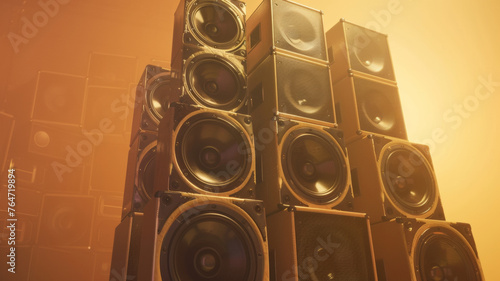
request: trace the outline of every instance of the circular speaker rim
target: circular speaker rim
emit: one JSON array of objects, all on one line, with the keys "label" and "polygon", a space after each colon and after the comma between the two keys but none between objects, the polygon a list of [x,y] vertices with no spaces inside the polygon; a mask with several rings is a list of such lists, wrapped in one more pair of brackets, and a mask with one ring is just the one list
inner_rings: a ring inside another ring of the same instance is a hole
[{"label": "circular speaker rim", "polygon": [[[229,1],[225,0],[194,0],[185,8],[188,15],[187,24],[188,32],[199,42],[203,42],[206,46],[223,51],[232,51],[236,50],[242,46],[246,38],[244,30],[245,30],[245,13],[242,11]],[[238,29],[237,35],[229,42],[222,44],[220,44],[207,38],[200,33],[192,19],[198,10],[206,6],[216,6],[221,7],[225,10],[228,11],[234,20]]]},{"label": "circular speaker rim", "polygon": [[[186,216],[182,216],[191,210],[195,210],[192,214],[198,214],[202,212],[204,206],[208,206],[209,209],[212,206],[219,206],[218,210],[228,210],[231,212],[240,216],[245,223],[244,228],[251,237],[252,235],[253,248],[257,253],[256,267],[257,271],[256,275],[260,275],[254,280],[261,280],[269,270],[269,265],[264,261],[268,254],[267,242],[263,238],[259,228],[249,214],[242,209],[236,206],[232,201],[234,199],[227,199],[219,197],[197,196],[196,198],[180,205],[170,214],[158,235],[155,241],[161,241],[160,243],[156,243],[155,260],[155,266],[154,268],[155,276],[163,277],[160,264],[161,257],[163,249],[163,242],[166,238],[169,231],[174,225],[185,219],[190,219]],[[189,196],[190,195],[181,193],[181,195]]]},{"label": "circular speaker rim", "polygon": [[[349,183],[351,180],[347,157],[338,141],[333,137],[327,133],[322,131],[319,127],[303,124],[299,124],[287,130],[283,137],[278,149],[279,161],[279,172],[280,176],[283,180],[284,185],[291,194],[300,201],[302,201],[311,207],[322,208],[332,208],[342,203],[346,197],[349,191]],[[331,192],[334,194],[339,194],[333,198],[327,197],[323,203],[321,199],[317,199],[303,192],[287,179],[290,178],[285,170],[284,161],[288,150],[287,146],[292,140],[296,138],[295,134],[299,135],[303,132],[311,133],[312,131],[328,143],[331,144],[338,154],[339,158],[342,163],[342,174],[337,187],[332,190],[334,191],[338,188],[343,190],[341,192]]]},{"label": "circular speaker rim", "polygon": [[[426,218],[432,215],[436,211],[440,198],[435,173],[431,165],[423,153],[411,145],[411,143],[406,143],[394,140],[384,146],[379,153],[380,157],[378,163],[380,173],[382,189],[384,196],[397,211],[406,216],[417,218]],[[419,156],[423,166],[429,173],[429,178],[433,187],[432,193],[428,200],[429,204],[424,204],[424,206],[428,206],[425,210],[419,211],[415,211],[398,202],[398,201],[392,193],[388,191],[388,185],[385,173],[385,167],[387,163],[387,159],[394,150],[406,150],[414,153]]]},{"label": "circular speaker rim", "polygon": [[475,254],[474,250],[469,243],[462,233],[452,227],[446,222],[428,221],[418,229],[415,234],[411,247],[411,256],[410,261],[412,270],[415,280],[419,281],[423,281],[420,274],[416,271],[420,264],[419,257],[422,250],[423,245],[421,244],[428,241],[427,237],[432,235],[434,229],[438,229],[442,232],[446,232],[449,237],[453,237],[457,239],[461,242],[469,260],[473,263],[472,265],[475,270],[475,277],[478,278],[478,281],[483,281],[484,277],[482,276],[481,265],[479,260]]},{"label": "circular speaker rim", "polygon": [[[245,188],[251,179],[255,165],[255,158],[253,140],[251,136],[247,131],[237,120],[218,112],[201,109],[201,110],[192,112],[184,117],[177,125],[172,138],[173,139],[172,143],[173,161],[174,167],[184,182],[192,189],[201,194],[209,194],[221,196],[232,196]],[[178,143],[178,139],[187,128],[183,125],[189,122],[193,124],[199,120],[207,119],[207,118],[220,121],[233,128],[238,132],[239,132],[248,149],[249,153],[245,155],[248,161],[242,174],[246,175],[245,178],[239,177],[234,180],[235,186],[221,192],[213,192],[200,187],[205,184],[197,180],[189,179],[184,173],[178,159],[183,159],[181,145],[175,145]]]},{"label": "circular speaker rim", "polygon": [[146,188],[143,183],[143,173],[147,165],[150,161],[156,159],[157,144],[156,140],[149,144],[143,149],[141,151],[137,161],[138,165],[136,166],[135,181],[135,185],[141,198],[146,202],[147,202],[151,199],[151,195],[148,193]]},{"label": "circular speaker rim", "polygon": [[[185,69],[183,72],[183,81],[185,90],[191,99],[197,104],[205,107],[228,111],[238,111],[243,107],[247,99],[245,72],[242,65],[238,66],[239,61],[217,54],[205,52],[198,52],[190,56],[186,61],[184,65],[186,65]],[[236,81],[238,88],[237,92],[232,100],[226,104],[218,105],[215,103],[205,101],[203,97],[195,88],[191,80],[194,71],[201,61],[210,59],[219,62],[230,70],[236,79]]]}]

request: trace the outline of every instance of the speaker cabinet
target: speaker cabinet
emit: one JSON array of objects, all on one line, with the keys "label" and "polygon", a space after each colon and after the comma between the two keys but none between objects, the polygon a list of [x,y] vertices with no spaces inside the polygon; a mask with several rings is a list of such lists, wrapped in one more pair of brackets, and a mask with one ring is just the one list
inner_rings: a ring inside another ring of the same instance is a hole
[{"label": "speaker cabinet", "polygon": [[251,116],[180,104],[173,104],[167,112],[167,116],[161,120],[158,141],[158,150],[155,189],[188,192],[226,196],[249,198],[255,198],[255,159],[252,123]]},{"label": "speaker cabinet", "polygon": [[188,46],[184,47],[183,56],[173,61],[172,69],[181,73],[183,87],[181,95],[179,97],[179,102],[197,105],[214,109],[244,113],[248,112],[247,80],[246,73],[246,61],[242,58],[222,51],[212,50],[205,48]]},{"label": "speaker cabinet", "polygon": [[211,50],[217,50],[243,57],[246,57],[245,27],[246,5],[243,1],[229,0],[181,0],[175,13],[172,53],[172,61],[176,61],[185,56],[184,51],[184,47],[196,46],[205,48]]},{"label": "speaker cabinet", "polygon": [[38,232],[37,245],[52,248],[77,249],[88,249],[90,245],[92,227],[94,220],[95,198],[90,196],[45,195],[43,200]]},{"label": "speaker cabinet", "polygon": [[322,12],[288,0],[264,0],[258,7],[247,22],[247,29],[248,69],[249,73],[253,71],[256,66],[270,54],[271,50],[277,50],[323,63],[327,63],[328,61],[323,23],[323,16]]},{"label": "speaker cabinet", "polygon": [[132,212],[142,212],[145,205],[153,196],[154,184],[156,168],[157,148],[157,134],[152,132],[145,131],[140,133],[130,148],[128,158],[123,201],[123,209],[122,216],[123,218]]},{"label": "speaker cabinet", "polygon": [[297,281],[302,280],[377,281],[371,236],[369,219],[363,214],[312,208],[297,207],[270,215],[267,219],[268,223],[270,262],[274,265],[271,269],[271,280],[278,280]]},{"label": "speaker cabinet", "polygon": [[35,99],[33,105],[31,116],[33,120],[58,123],[70,125],[82,125],[83,110],[86,91],[87,81],[86,77],[67,74],[63,73],[50,72],[40,71],[38,76],[35,93]]},{"label": "speaker cabinet", "polygon": [[337,120],[340,129],[344,131],[348,142],[363,135],[374,133],[402,139],[407,139],[407,135],[399,96],[398,89],[395,85],[365,78],[353,74],[333,85],[333,90],[335,97]]},{"label": "speaker cabinet", "polygon": [[390,81],[395,82],[395,77],[386,34],[382,34],[348,22],[343,19],[326,33],[326,39],[332,67],[331,66],[332,79],[334,83],[339,81],[348,76],[349,71],[361,75],[367,75]]},{"label": "speaker cabinet", "polygon": [[417,219],[398,218],[394,220],[372,225],[372,231],[379,281],[401,280],[422,281],[440,280],[473,281],[482,281],[484,278],[471,229],[469,224]]},{"label": "speaker cabinet", "polygon": [[424,218],[445,220],[445,218],[430,154],[427,146],[389,138],[370,135],[362,139],[347,145],[352,177],[354,196],[354,210],[368,214],[373,223],[390,218],[399,217]]},{"label": "speaker cabinet", "polygon": [[336,129],[287,119],[280,118],[276,121],[271,121],[267,123],[260,123],[255,127],[258,132],[256,137],[257,165],[257,189],[258,197],[264,200],[268,212],[272,212],[282,208],[282,205],[307,206],[321,208],[352,209],[352,195],[349,163],[346,150],[342,136],[342,132]]},{"label": "speaker cabinet", "polygon": [[115,236],[113,246],[113,254],[111,262],[110,276],[108,280],[125,281],[134,281],[138,280],[138,267],[140,251],[140,245],[142,232],[143,218],[143,213],[133,212],[127,215],[119,225],[115,228]]},{"label": "speaker cabinet", "polygon": [[140,131],[148,131],[157,132],[159,124],[171,102],[177,101],[180,95],[181,83],[178,74],[167,69],[152,65],[147,65],[144,70],[137,87],[135,101],[134,112],[132,124],[131,146]]},{"label": "speaker cabinet", "polygon": [[252,115],[256,118],[266,118],[271,119],[273,115],[276,115],[318,123],[332,124],[335,123],[332,88],[329,73],[329,67],[325,64],[320,64],[294,57],[278,53],[269,56],[249,75],[248,79],[249,91],[252,97],[252,104],[253,110]]},{"label": "speaker cabinet", "polygon": [[165,192],[158,194],[156,198],[148,203],[145,212],[144,230],[142,236],[139,273],[139,280],[155,280],[159,281],[184,280],[220,280],[269,281],[269,274],[268,253],[266,231],[265,212],[262,201],[180,193]]}]

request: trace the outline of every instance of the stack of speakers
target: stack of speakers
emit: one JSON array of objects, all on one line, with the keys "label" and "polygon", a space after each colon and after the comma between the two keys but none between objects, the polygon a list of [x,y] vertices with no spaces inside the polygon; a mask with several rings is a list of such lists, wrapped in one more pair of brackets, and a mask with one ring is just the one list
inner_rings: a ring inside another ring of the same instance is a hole
[{"label": "stack of speakers", "polygon": [[175,14],[173,48],[171,70],[147,66],[138,86],[125,192],[122,223],[116,228],[112,272],[120,272],[123,280],[243,280],[247,281],[284,280],[396,281],[407,280],[483,280],[470,225],[445,222],[428,147],[408,142],[386,37],[343,20],[324,35],[322,12],[287,0],[264,0],[247,21],[244,2],[234,0],[181,0]]}]

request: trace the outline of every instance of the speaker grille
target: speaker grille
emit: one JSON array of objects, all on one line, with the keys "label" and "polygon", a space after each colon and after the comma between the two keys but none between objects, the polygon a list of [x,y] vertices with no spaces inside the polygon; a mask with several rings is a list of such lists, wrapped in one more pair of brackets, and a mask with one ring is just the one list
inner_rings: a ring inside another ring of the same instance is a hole
[{"label": "speaker grille", "polygon": [[334,122],[332,93],[329,72],[327,65],[320,65],[311,63],[287,56],[280,55],[276,55],[277,64],[276,67],[277,72],[278,108],[280,112],[286,113],[308,118],[329,122]]},{"label": "speaker grille", "polygon": [[284,1],[271,1],[275,4],[273,7],[274,11],[273,16],[275,46],[282,49],[323,60],[327,62],[326,48],[322,18],[322,14],[318,11],[298,5],[292,2]]},{"label": "speaker grille", "polygon": [[304,212],[296,212],[295,217],[298,276],[298,280],[318,280],[359,281],[374,280],[373,260],[372,260],[368,226],[365,218],[338,215]]},{"label": "speaker grille", "polygon": [[363,79],[354,77],[354,84],[359,120],[360,129],[371,132],[395,137],[406,138],[406,133],[401,106],[398,93],[397,88]]}]

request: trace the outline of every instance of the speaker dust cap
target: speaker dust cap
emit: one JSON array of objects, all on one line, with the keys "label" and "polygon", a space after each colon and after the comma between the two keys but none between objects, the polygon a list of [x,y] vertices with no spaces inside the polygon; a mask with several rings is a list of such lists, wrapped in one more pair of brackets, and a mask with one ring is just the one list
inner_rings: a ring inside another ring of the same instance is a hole
[{"label": "speaker dust cap", "polygon": [[200,52],[191,56],[186,62],[186,68],[184,76],[186,89],[193,100],[198,104],[206,107],[230,111],[236,111],[243,106],[246,100],[246,85],[243,67],[239,61],[233,60],[227,57],[209,53]]},{"label": "speaker dust cap", "polygon": [[186,117],[179,125],[176,135],[175,161],[183,177],[193,188],[215,193],[231,193],[236,192],[245,186],[252,174],[251,169],[253,162],[252,141],[246,129],[234,119],[222,114],[203,112]]},{"label": "speaker dust cap", "polygon": [[394,204],[405,213],[414,216],[422,216],[428,213],[431,214],[433,210],[436,206],[439,198],[436,182],[433,170],[431,166],[423,154],[409,144],[394,144],[388,143],[382,153],[381,164],[381,173],[385,192]]},{"label": "speaker dust cap", "polygon": [[326,48],[326,44],[324,35],[322,13],[319,11],[288,1],[272,1],[273,5],[274,41],[275,46],[282,49],[303,55],[315,58],[320,60],[327,61]]},{"label": "speaker dust cap", "polygon": [[419,239],[414,257],[415,268],[418,281],[454,280],[457,281],[478,281],[482,280],[478,263],[474,253],[464,238],[458,233],[446,227],[439,227],[435,226],[426,230]]},{"label": "speaker dust cap", "polygon": [[292,131],[285,138],[281,152],[281,164],[286,182],[294,192],[307,201],[316,204],[328,204],[345,196],[348,175],[346,159],[339,144],[330,136],[323,132],[317,129],[303,127]]},{"label": "speaker dust cap", "polygon": [[276,55],[277,64],[276,68],[277,72],[278,102],[278,108],[280,112],[295,115],[302,117],[334,123],[332,91],[330,81],[329,71],[328,66],[311,63],[298,59],[281,55]]}]

